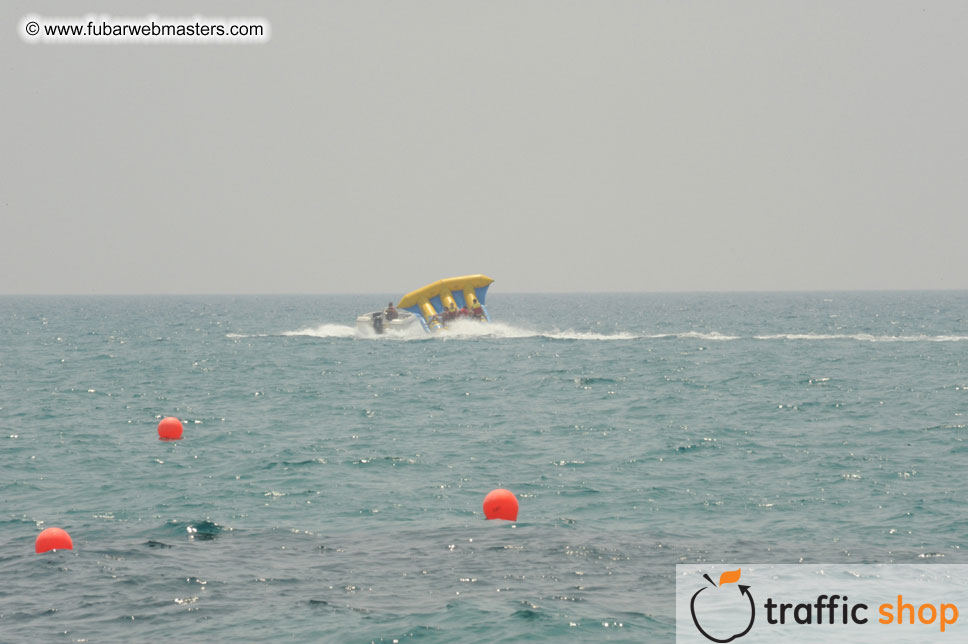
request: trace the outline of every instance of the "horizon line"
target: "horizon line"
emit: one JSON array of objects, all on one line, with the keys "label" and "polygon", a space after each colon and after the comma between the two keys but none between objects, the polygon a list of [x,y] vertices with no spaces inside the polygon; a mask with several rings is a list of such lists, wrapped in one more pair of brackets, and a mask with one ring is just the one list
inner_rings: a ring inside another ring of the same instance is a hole
[{"label": "horizon line", "polygon": [[[932,288],[871,288],[849,289],[792,289],[788,290],[770,289],[726,290],[639,291],[625,290],[587,291],[500,291],[497,296],[504,295],[687,295],[766,294],[819,293],[904,293],[927,292],[961,292],[968,291],[968,287],[934,287]],[[105,293],[82,293],[60,292],[36,293],[0,293],[0,297],[212,297],[245,297],[310,296],[382,296],[393,295],[390,291],[366,291],[358,292],[340,291],[318,292],[212,292],[155,292],[137,293],[127,292]]]}]

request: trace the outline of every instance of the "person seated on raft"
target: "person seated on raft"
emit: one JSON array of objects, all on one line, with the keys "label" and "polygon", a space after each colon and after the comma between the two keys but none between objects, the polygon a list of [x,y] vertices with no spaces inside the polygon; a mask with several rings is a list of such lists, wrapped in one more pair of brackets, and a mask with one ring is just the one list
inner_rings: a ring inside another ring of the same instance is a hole
[{"label": "person seated on raft", "polygon": [[460,317],[467,317],[471,315],[471,313],[469,309],[468,309],[466,305],[465,305],[458,311],[457,315]]},{"label": "person seated on raft", "polygon": [[398,318],[398,312],[394,305],[392,301],[387,304],[388,305],[384,313],[384,317],[388,320],[393,320]]},{"label": "person seated on raft", "polygon": [[475,319],[482,320],[484,319],[484,313],[483,308],[476,299],[471,302],[472,308],[472,313]]},{"label": "person seated on raft", "polygon": [[445,322],[453,320],[457,317],[457,311],[456,304],[452,303],[442,312],[442,318]]}]

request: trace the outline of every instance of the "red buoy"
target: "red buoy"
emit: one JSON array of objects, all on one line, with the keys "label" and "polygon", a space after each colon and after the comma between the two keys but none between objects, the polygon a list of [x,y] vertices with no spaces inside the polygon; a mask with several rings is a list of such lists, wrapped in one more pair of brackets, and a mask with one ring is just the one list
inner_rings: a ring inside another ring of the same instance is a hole
[{"label": "red buoy", "polygon": [[67,532],[60,528],[53,527],[43,530],[37,537],[35,543],[35,549],[36,553],[43,553],[52,550],[73,550],[73,544],[71,538]]},{"label": "red buoy", "polygon": [[496,489],[487,494],[483,503],[483,509],[486,519],[501,519],[511,521],[516,521],[518,513],[518,502],[514,494],[508,490],[504,489]]},{"label": "red buoy", "polygon": [[183,426],[180,420],[174,417],[167,417],[162,419],[158,426],[158,432],[160,440],[177,440],[182,438]]}]

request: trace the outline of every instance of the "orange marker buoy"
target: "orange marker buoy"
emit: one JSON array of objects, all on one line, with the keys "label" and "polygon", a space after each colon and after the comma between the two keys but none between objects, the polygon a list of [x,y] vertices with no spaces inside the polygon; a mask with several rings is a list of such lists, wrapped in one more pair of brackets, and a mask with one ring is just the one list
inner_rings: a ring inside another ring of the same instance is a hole
[{"label": "orange marker buoy", "polygon": [[496,489],[487,494],[483,503],[483,509],[486,519],[501,519],[511,521],[516,521],[518,513],[518,502],[514,494],[508,490],[504,489]]},{"label": "orange marker buoy", "polygon": [[162,419],[158,426],[158,432],[160,440],[177,440],[182,438],[183,426],[180,420],[174,417],[167,417]]},{"label": "orange marker buoy", "polygon": [[35,549],[36,553],[43,553],[52,550],[73,550],[73,544],[71,538],[67,532],[60,528],[53,527],[43,530],[37,537],[35,543]]}]

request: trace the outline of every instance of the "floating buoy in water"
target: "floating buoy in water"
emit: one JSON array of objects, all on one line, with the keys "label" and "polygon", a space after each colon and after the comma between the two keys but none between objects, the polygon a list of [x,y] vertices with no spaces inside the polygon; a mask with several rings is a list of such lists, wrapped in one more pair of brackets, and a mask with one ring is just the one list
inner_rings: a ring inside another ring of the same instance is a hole
[{"label": "floating buoy in water", "polygon": [[35,543],[35,549],[36,553],[43,553],[52,550],[73,550],[73,544],[71,538],[67,532],[60,528],[53,527],[43,530],[37,537]]},{"label": "floating buoy in water", "polygon": [[496,489],[487,494],[483,503],[483,509],[486,519],[501,519],[511,521],[516,521],[518,513],[518,502],[514,494],[508,490],[504,489]]},{"label": "floating buoy in water", "polygon": [[160,440],[177,440],[182,438],[183,426],[180,420],[174,417],[166,417],[158,424],[158,432]]}]

